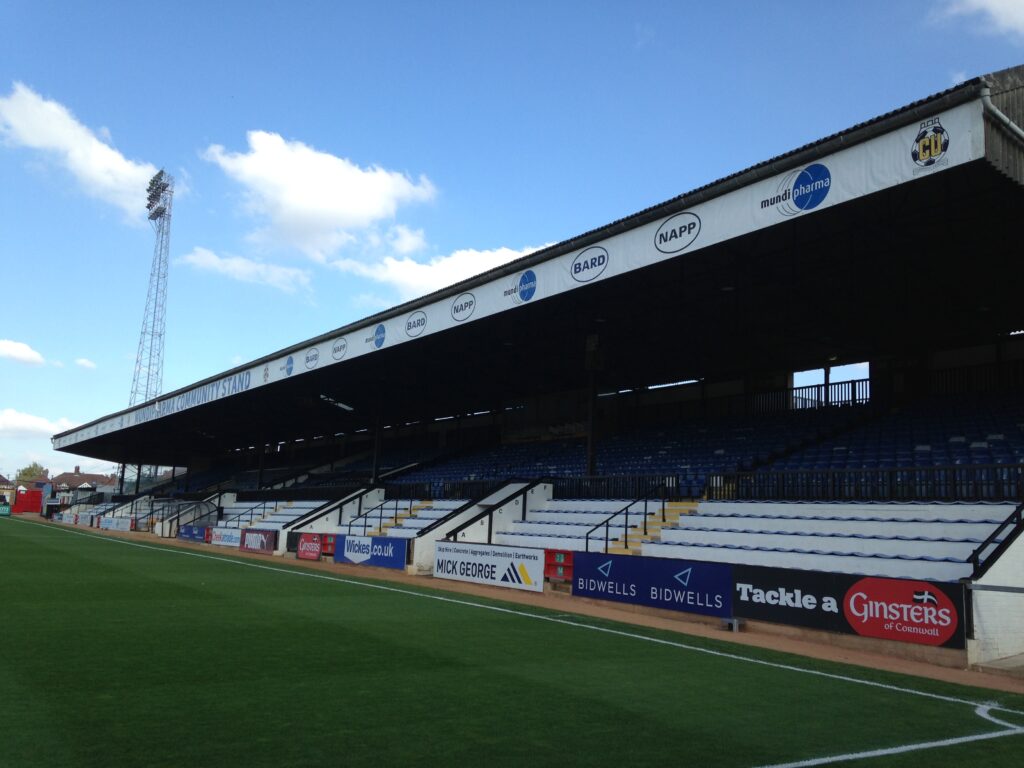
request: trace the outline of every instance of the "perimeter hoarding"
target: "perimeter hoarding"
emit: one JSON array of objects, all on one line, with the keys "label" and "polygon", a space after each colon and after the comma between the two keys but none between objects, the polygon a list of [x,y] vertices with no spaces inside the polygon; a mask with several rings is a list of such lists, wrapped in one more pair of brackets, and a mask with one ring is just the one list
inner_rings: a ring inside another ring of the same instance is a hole
[{"label": "perimeter hoarding", "polygon": [[241,530],[236,528],[229,528],[215,527],[212,531],[210,543],[217,546],[233,547],[236,548],[240,546],[241,542]]},{"label": "perimeter hoarding", "polygon": [[356,564],[404,570],[407,558],[408,540],[401,538],[352,536],[351,535],[337,536],[334,555],[334,562]]},{"label": "perimeter hoarding", "polygon": [[276,548],[278,531],[274,530],[244,529],[241,535],[241,539],[240,550],[243,551],[264,554],[272,554]]},{"label": "perimeter hoarding", "polygon": [[540,549],[484,544],[443,542],[438,541],[435,550],[434,577],[529,591],[542,592],[544,580],[544,550]]},{"label": "perimeter hoarding", "polygon": [[573,595],[726,618],[732,617],[732,566],[716,563],[695,562],[664,558],[577,552],[574,556]]},{"label": "perimeter hoarding", "polygon": [[299,540],[297,546],[296,557],[300,559],[316,561],[320,560],[322,553],[322,536],[318,533],[300,533]]},{"label": "perimeter hoarding", "polygon": [[734,569],[735,589],[733,600],[735,615],[739,617],[883,639],[960,649],[965,648],[964,587],[958,584],[736,565]]}]

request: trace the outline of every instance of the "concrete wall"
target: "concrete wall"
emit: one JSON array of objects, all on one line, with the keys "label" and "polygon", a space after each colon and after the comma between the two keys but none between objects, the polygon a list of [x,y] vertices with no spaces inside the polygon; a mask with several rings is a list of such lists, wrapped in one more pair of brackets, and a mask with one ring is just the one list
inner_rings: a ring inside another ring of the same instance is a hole
[{"label": "concrete wall", "polygon": [[[435,559],[435,542],[444,537],[451,531],[480,513],[486,507],[497,503],[524,487],[525,483],[509,483],[483,499],[477,504],[444,524],[424,535],[410,540],[412,551],[410,571],[419,574],[432,573]],[[494,521],[493,533],[500,530],[499,526],[510,526],[512,521],[522,517],[522,498],[518,496],[512,500],[493,509]],[[487,541],[487,518],[483,518],[472,526],[459,534],[458,541],[463,542],[483,543]],[[544,505],[551,497],[553,487],[549,484],[542,484],[527,492],[526,506],[528,511],[531,504]]]}]

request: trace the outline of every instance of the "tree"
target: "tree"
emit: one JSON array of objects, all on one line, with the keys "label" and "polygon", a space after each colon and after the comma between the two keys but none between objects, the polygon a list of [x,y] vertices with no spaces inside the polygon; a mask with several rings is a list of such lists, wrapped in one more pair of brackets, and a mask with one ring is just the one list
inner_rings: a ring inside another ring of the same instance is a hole
[{"label": "tree", "polygon": [[21,483],[33,481],[41,477],[48,477],[49,471],[36,461],[31,464],[17,471],[15,478],[15,483]]}]

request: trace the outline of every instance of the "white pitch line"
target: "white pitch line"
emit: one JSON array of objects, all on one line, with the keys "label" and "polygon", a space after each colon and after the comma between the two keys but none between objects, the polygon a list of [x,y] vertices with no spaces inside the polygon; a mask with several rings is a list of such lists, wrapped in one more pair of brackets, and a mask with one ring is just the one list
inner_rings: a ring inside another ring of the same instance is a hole
[{"label": "white pitch line", "polygon": [[[971,707],[977,710],[983,707],[1024,717],[1024,712],[991,703],[984,703],[868,680],[759,659],[650,636],[568,620],[550,615],[539,614],[390,586],[296,569],[267,566],[241,559],[211,555],[176,548],[141,543],[59,527],[44,526],[43,530],[58,531],[100,541],[115,543],[170,554],[184,555],[243,567],[367,588],[544,621],[642,641],[721,658],[804,674]],[[1014,731],[983,736],[983,738],[1011,735]],[[975,740],[980,737],[964,737]]]},{"label": "white pitch line", "polygon": [[980,705],[975,713],[988,720],[1006,726],[1006,730],[975,735],[899,746],[862,752],[816,758],[795,762],[758,767],[761,768],[809,768],[813,766],[827,765],[842,762],[907,753],[917,751],[947,747],[968,743],[1016,735],[1024,735],[1024,727],[1013,726],[988,716],[989,705]]}]

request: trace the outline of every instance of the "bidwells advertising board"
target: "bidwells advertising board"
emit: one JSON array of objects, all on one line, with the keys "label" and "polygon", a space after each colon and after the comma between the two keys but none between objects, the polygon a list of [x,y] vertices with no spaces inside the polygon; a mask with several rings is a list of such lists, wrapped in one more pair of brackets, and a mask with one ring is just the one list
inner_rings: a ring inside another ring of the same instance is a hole
[{"label": "bidwells advertising board", "polygon": [[406,563],[408,544],[407,539],[386,537],[345,536],[337,536],[334,557],[335,562],[356,564],[404,570]]},{"label": "bidwells advertising board", "polygon": [[726,618],[732,617],[732,565],[694,562],[674,559],[578,552],[574,556],[573,595]]},{"label": "bidwells advertising board", "polygon": [[544,550],[528,548],[482,544],[441,542],[437,541],[435,550],[434,577],[537,592],[543,592]]},{"label": "bidwells advertising board", "polygon": [[830,631],[905,642],[961,649],[965,647],[964,606],[964,588],[959,584],[872,577],[737,565],[734,569],[735,587],[733,602],[736,616]]}]

